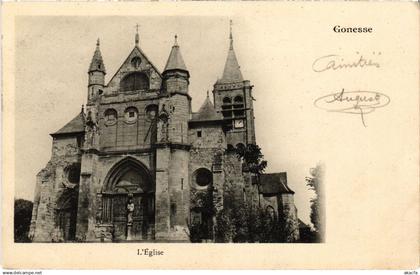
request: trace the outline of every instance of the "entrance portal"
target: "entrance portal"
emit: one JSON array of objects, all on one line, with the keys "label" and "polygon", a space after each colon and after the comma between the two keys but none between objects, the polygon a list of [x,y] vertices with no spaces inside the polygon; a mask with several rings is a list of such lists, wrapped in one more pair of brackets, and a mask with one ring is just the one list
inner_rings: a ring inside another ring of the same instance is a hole
[{"label": "entrance portal", "polygon": [[62,193],[57,201],[57,208],[55,209],[56,225],[56,230],[55,241],[71,241],[75,240],[77,216],[77,207],[78,189],[72,189],[68,188]]},{"label": "entrance portal", "polygon": [[154,233],[154,202],[155,196],[153,180],[145,166],[131,157],[120,162],[112,169],[107,179],[106,189],[103,193],[103,214],[102,212],[103,222],[112,223],[113,227],[113,241],[139,240],[148,240],[153,239]]}]

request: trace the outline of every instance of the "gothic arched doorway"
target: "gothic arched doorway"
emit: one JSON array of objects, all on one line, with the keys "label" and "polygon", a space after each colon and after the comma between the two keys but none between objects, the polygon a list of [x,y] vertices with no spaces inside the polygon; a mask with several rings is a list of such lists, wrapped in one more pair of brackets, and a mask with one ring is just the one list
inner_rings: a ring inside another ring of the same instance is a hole
[{"label": "gothic arched doorway", "polygon": [[110,171],[105,180],[103,195],[102,221],[106,223],[112,223],[113,227],[113,241],[136,240],[143,240],[152,239],[154,235],[155,197],[155,187],[153,179],[148,170],[142,163],[133,158],[126,158],[115,165]]},{"label": "gothic arched doorway", "polygon": [[63,241],[73,241],[75,238],[76,230],[77,208],[78,189],[66,188],[60,196],[57,201],[57,206],[55,210],[56,218],[56,230],[53,242],[54,241],[60,242]]}]

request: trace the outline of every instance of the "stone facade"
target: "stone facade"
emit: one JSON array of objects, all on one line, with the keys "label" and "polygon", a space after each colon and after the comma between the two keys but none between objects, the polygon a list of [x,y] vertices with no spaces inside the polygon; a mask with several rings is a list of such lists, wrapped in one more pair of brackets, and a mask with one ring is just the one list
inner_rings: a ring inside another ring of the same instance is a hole
[{"label": "stone facade", "polygon": [[[207,231],[206,239],[212,240],[216,213],[229,206],[223,193],[233,191],[236,200],[273,207],[278,217],[286,215],[288,219],[297,224],[297,213],[293,201],[293,191],[277,188],[275,193],[266,194],[259,191],[257,177],[245,169],[243,164],[231,150],[236,147],[256,143],[255,137],[252,86],[248,80],[243,80],[233,47],[232,37],[223,77],[214,84],[212,104],[209,94],[198,112],[192,112],[190,96],[188,90],[190,76],[176,40],[162,74],[139,48],[137,33],[135,47],[109,82],[105,86],[105,66],[101,55],[99,41],[90,65],[86,108],[65,126],[51,135],[53,139],[51,160],[37,175],[35,196],[30,235],[34,242],[67,242],[71,241],[88,242],[159,241],[190,242],[190,225],[195,221],[204,224]],[[269,184],[281,184],[272,179]],[[290,241],[296,240],[298,236],[292,235]]]}]

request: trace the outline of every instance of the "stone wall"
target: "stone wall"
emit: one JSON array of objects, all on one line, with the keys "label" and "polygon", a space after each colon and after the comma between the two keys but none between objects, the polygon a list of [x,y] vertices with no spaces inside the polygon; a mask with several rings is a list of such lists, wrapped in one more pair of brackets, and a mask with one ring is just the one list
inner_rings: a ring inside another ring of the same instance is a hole
[{"label": "stone wall", "polygon": [[187,96],[179,94],[173,94],[169,99],[165,99],[161,100],[160,106],[160,110],[164,109],[163,108],[163,104],[165,104],[165,108],[168,113],[169,111],[169,118],[168,133],[169,141],[173,143],[179,143],[184,144],[188,143],[188,122],[190,110],[190,104],[189,99]]},{"label": "stone wall", "polygon": [[224,162],[223,169],[225,177],[224,192],[229,192],[229,196],[225,196],[225,205],[229,207],[232,205],[231,199],[234,198],[234,202],[241,203],[246,199],[245,188],[246,184],[245,180],[248,178],[244,174],[242,170],[242,163],[237,157],[236,153],[225,153],[224,156]]},{"label": "stone wall", "polygon": [[[152,106],[158,106],[158,99],[149,99],[151,100],[146,100],[121,103],[122,102],[108,104],[99,106],[99,118],[100,140],[100,148],[106,150],[128,150],[138,148],[149,148],[154,141],[154,116],[146,111]],[[110,112],[112,110],[117,113],[117,118],[115,122],[106,122],[105,113]],[[137,110],[136,118],[132,121],[128,121],[128,114],[125,112],[133,108]]]},{"label": "stone wall", "polygon": [[155,207],[156,205],[155,220],[155,236],[156,240],[165,240],[169,237],[170,223],[170,207],[169,184],[169,175],[170,147],[165,147],[163,148],[158,148],[156,154],[156,200]]},{"label": "stone wall", "polygon": [[41,242],[62,241],[59,235],[63,235],[57,228],[57,202],[66,190],[77,190],[78,186],[78,182],[73,183],[68,180],[68,168],[75,164],[80,164],[81,156],[80,150],[78,146],[79,144],[77,135],[72,137],[56,137],[53,139],[52,152],[52,156],[45,168],[38,173],[35,193],[35,197],[30,232],[30,236],[34,242]]},{"label": "stone wall", "polygon": [[188,93],[189,80],[188,79],[189,77],[186,72],[176,70],[173,71],[165,71],[164,74],[164,89],[168,94],[177,93],[181,93],[185,94]]},{"label": "stone wall", "polygon": [[[209,125],[203,124],[203,125],[191,127],[188,133],[188,138],[191,143],[192,147],[190,151],[189,170],[189,176],[192,190],[197,189],[197,186],[195,185],[193,175],[198,168],[205,168],[212,172],[213,176],[213,202],[216,209],[221,210],[223,207],[223,195],[225,180],[225,174],[223,170],[224,163],[223,162],[223,155],[226,149],[226,139],[221,127],[217,125]],[[198,132],[200,132],[201,137],[199,137]]]},{"label": "stone wall", "polygon": [[189,241],[188,232],[188,219],[190,211],[190,189],[188,169],[189,155],[188,151],[180,149],[171,149],[171,160],[169,164],[169,214],[170,221],[169,236],[169,240]]}]

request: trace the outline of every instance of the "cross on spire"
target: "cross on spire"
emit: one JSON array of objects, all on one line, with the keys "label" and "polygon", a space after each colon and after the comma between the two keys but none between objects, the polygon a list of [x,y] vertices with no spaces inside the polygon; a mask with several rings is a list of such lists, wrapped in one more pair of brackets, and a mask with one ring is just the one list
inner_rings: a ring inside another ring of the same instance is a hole
[{"label": "cross on spire", "polygon": [[230,39],[232,39],[232,30],[233,22],[234,21],[230,20]]},{"label": "cross on spire", "polygon": [[136,46],[138,46],[139,42],[139,31],[138,33],[139,29],[139,24],[136,24],[135,28],[136,27],[135,43]]},{"label": "cross on spire", "polygon": [[178,46],[178,40],[177,42],[178,37],[177,34],[175,34],[174,39],[174,46]]},{"label": "cross on spire", "polygon": [[234,48],[233,47],[233,39],[232,30],[233,22],[234,21],[230,20],[230,32],[229,36],[230,42],[230,49]]}]

